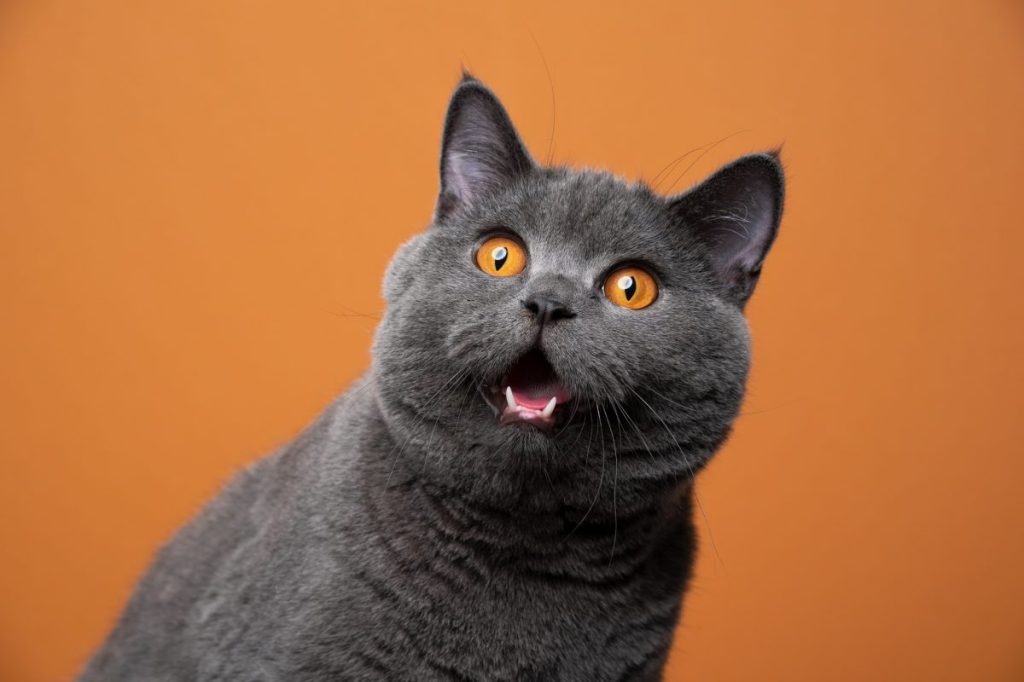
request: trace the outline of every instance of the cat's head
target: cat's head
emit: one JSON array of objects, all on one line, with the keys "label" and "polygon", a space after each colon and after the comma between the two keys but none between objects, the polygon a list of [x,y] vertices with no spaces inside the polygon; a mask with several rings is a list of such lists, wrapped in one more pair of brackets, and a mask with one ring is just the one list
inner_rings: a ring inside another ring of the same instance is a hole
[{"label": "cat's head", "polygon": [[775,237],[783,204],[783,173],[775,154],[756,154],[737,159],[697,186],[677,196],[660,197],[643,183],[629,184],[605,172],[541,166],[532,160],[498,99],[479,82],[466,76],[452,96],[443,133],[440,192],[432,226],[399,249],[384,281],[388,308],[375,342],[375,372],[385,416],[400,446],[395,455],[405,467],[445,487],[485,498],[496,504],[552,504],[601,508],[637,506],[691,478],[723,442],[741,403],[749,364],[749,338],[742,310],[757,284],[763,260]]}]

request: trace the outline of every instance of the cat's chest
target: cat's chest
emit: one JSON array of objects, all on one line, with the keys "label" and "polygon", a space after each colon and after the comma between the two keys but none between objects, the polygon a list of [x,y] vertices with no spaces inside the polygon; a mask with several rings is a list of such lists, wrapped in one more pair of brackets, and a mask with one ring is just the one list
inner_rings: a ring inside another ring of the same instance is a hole
[{"label": "cat's chest", "polygon": [[343,571],[324,599],[335,604],[321,609],[316,619],[305,619],[298,639],[323,643],[320,651],[310,654],[332,668],[360,678],[387,670],[386,678],[399,671],[416,679],[561,680],[631,679],[627,672],[659,659],[666,652],[678,614],[680,591],[678,585],[574,585],[532,577],[496,575],[481,583],[456,583],[450,575],[424,573],[396,576],[356,569]]},{"label": "cat's chest", "polygon": [[[580,573],[581,565],[569,566],[558,552],[527,561],[473,540],[469,533],[455,534],[411,526],[391,526],[390,533],[367,524],[368,512],[353,510],[339,523],[322,523],[307,515],[301,525],[281,524],[257,542],[247,544],[235,561],[246,568],[225,584],[214,584],[216,612],[197,622],[205,642],[247,642],[245,651],[258,652],[260,666],[277,679],[621,680],[645,678],[638,671],[657,668],[671,641],[692,549],[686,532],[667,532],[662,543],[640,558],[624,551],[615,562],[605,554],[589,558],[594,571]],[[206,652],[211,665],[225,666],[223,647],[218,644]],[[253,662],[251,653],[233,662],[243,670]]]},{"label": "cat's chest", "polygon": [[[337,651],[356,650],[389,670],[420,670],[422,679],[489,679],[575,679],[584,680],[629,679],[628,670],[638,670],[665,654],[676,622],[685,574],[677,548],[668,546],[626,570],[584,578],[546,570],[543,564],[529,566],[498,563],[457,543],[425,550],[422,545],[392,537],[364,546],[360,552],[337,558],[337,571],[326,590],[336,607],[325,611],[317,630],[338,633]],[[346,660],[346,665],[364,665]]]}]

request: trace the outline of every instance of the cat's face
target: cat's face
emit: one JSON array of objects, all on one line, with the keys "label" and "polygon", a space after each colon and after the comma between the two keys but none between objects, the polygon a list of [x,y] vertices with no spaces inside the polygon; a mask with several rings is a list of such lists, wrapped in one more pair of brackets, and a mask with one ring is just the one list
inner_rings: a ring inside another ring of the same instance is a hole
[{"label": "cat's face", "polygon": [[386,416],[402,447],[394,456],[440,485],[473,493],[496,503],[641,506],[653,493],[686,481],[724,441],[742,399],[750,350],[742,307],[752,291],[764,256],[774,237],[781,208],[782,176],[776,159],[768,154],[743,158],[684,196],[668,199],[604,173],[540,167],[532,163],[496,98],[476,81],[465,80],[456,91],[448,115],[442,157],[442,189],[433,226],[401,248],[392,263],[384,286],[389,310],[377,333],[375,371]]}]

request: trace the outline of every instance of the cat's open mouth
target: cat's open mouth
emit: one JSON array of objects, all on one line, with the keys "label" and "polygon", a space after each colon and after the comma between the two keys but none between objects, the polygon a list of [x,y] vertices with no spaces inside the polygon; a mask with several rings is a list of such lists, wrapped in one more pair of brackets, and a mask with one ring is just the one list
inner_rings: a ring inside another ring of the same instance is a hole
[{"label": "cat's open mouth", "polygon": [[569,401],[571,397],[552,367],[539,349],[532,349],[520,358],[513,366],[503,381],[490,387],[485,396],[495,410],[501,425],[524,423],[544,429],[552,429],[558,416],[559,406]]}]

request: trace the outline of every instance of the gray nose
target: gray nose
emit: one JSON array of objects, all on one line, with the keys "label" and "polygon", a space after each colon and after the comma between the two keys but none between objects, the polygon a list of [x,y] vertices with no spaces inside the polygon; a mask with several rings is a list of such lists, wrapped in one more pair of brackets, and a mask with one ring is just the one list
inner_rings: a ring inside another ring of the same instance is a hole
[{"label": "gray nose", "polygon": [[552,296],[541,294],[532,294],[523,301],[523,305],[534,317],[539,323],[543,325],[559,319],[566,319],[575,317],[575,313],[566,305]]}]

